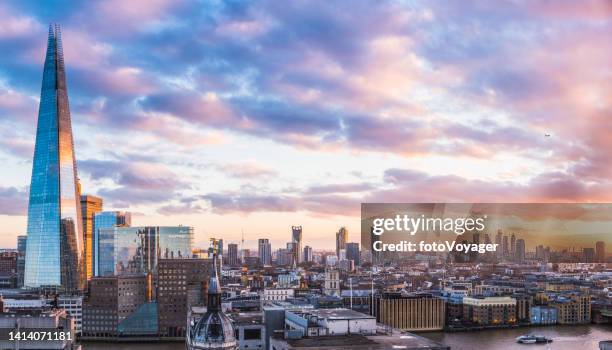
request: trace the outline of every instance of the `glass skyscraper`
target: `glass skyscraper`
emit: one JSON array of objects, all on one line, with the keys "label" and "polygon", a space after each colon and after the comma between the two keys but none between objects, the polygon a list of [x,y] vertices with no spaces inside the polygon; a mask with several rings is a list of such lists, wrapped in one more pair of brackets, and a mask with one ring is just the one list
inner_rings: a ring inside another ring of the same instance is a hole
[{"label": "glass skyscraper", "polygon": [[[131,227],[131,213],[119,211],[105,211],[103,212],[95,213],[93,219],[93,229],[92,256],[93,276],[99,276],[103,275],[97,270],[100,266],[99,257],[101,255],[107,256],[113,253],[114,242],[110,245],[106,241],[103,245],[99,244],[100,238],[100,231],[103,229],[107,229],[115,227]],[[112,270],[112,267],[103,267],[103,269]],[[106,250],[106,252],[100,253],[99,249]],[[103,238],[108,239],[108,236]]]},{"label": "glass skyscraper", "polygon": [[63,57],[60,27],[56,25],[49,28],[48,44],[44,66],[30,192],[28,212],[27,241],[24,280],[25,287],[34,288],[50,288],[66,291],[83,290],[85,281],[84,274],[81,210],[79,201],[80,197],[73,140]]},{"label": "glass skyscraper", "polygon": [[113,275],[157,273],[158,259],[190,258],[192,253],[193,235],[193,228],[185,226],[161,227],[115,227],[109,228],[96,228],[96,259],[95,266],[96,276],[108,276]]}]

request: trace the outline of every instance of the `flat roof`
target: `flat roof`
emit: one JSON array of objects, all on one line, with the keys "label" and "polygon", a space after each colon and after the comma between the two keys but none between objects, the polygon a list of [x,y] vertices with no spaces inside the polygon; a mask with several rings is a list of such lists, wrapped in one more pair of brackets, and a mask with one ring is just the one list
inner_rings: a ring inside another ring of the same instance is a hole
[{"label": "flat roof", "polygon": [[283,340],[294,349],[305,348],[328,349],[345,349],[368,350],[399,349],[439,350],[449,350],[449,347],[422,337],[410,334],[404,335],[391,335],[369,336],[355,335],[331,336],[323,336],[290,340]]},{"label": "flat roof", "polygon": [[354,310],[343,308],[337,308],[335,309],[319,309],[305,310],[305,313],[315,315],[321,318],[330,319],[375,319],[375,317],[370,315],[365,314]]}]

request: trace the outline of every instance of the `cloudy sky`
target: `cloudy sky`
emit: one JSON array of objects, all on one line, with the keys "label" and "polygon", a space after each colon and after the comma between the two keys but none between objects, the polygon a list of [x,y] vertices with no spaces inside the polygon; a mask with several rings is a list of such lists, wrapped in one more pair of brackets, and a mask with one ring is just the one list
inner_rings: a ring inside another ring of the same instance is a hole
[{"label": "cloudy sky", "polygon": [[122,209],[134,212],[134,224],[191,225],[196,227],[196,243],[203,245],[211,235],[237,242],[243,229],[248,246],[258,238],[269,237],[276,248],[289,239],[291,225],[303,225],[305,242],[318,248],[332,248],[334,231],[347,225],[351,241],[358,241],[360,202],[466,201],[495,202],[537,201],[612,202],[612,3],[608,1],[326,1],[177,1],[165,0],[53,1],[15,0],[0,3],[0,223],[0,246],[15,247],[15,235],[25,233],[27,204],[43,61],[49,22],[58,22],[62,29],[79,174],[85,193],[102,196],[107,210]]}]

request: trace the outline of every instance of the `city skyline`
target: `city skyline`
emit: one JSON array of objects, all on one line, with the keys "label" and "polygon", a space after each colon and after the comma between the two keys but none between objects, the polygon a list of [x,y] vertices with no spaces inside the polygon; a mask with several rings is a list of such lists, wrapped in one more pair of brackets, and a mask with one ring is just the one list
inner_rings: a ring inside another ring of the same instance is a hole
[{"label": "city skyline", "polygon": [[609,5],[600,1],[559,6],[536,4],[478,5],[470,23],[463,20],[464,9],[450,5],[359,2],[351,6],[351,18],[338,17],[346,5],[319,3],[317,7],[298,3],[284,7],[267,2],[265,11],[253,4],[210,4],[195,12],[188,2],[159,1],[145,4],[125,1],[40,3],[9,1],[0,5],[0,49],[7,53],[0,61],[0,159],[7,169],[0,180],[0,247],[14,247],[17,235],[26,234],[28,200],[40,80],[48,22],[63,24],[76,154],[83,193],[103,197],[106,210],[132,211],[135,226],[183,225],[196,227],[196,246],[205,246],[208,237],[223,236],[227,242],[239,242],[243,230],[249,248],[257,248],[257,238],[268,237],[275,248],[289,241],[291,226],[304,226],[303,245],[334,250],[333,234],[343,225],[350,231],[348,241],[359,242],[359,202],[478,201],[611,201],[609,161],[609,83],[611,47],[603,45],[610,31]]}]

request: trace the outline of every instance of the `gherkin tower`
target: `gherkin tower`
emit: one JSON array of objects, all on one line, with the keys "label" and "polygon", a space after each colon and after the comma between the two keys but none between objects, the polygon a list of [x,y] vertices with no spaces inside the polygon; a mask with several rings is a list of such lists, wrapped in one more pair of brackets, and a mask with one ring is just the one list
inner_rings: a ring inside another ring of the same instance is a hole
[{"label": "gherkin tower", "polygon": [[81,217],[80,196],[69,107],[60,29],[58,25],[52,25],[49,29],[48,42],[44,66],[31,182],[28,213],[27,239],[24,282],[26,288],[46,288],[66,292],[71,292],[83,289],[85,283]]}]

